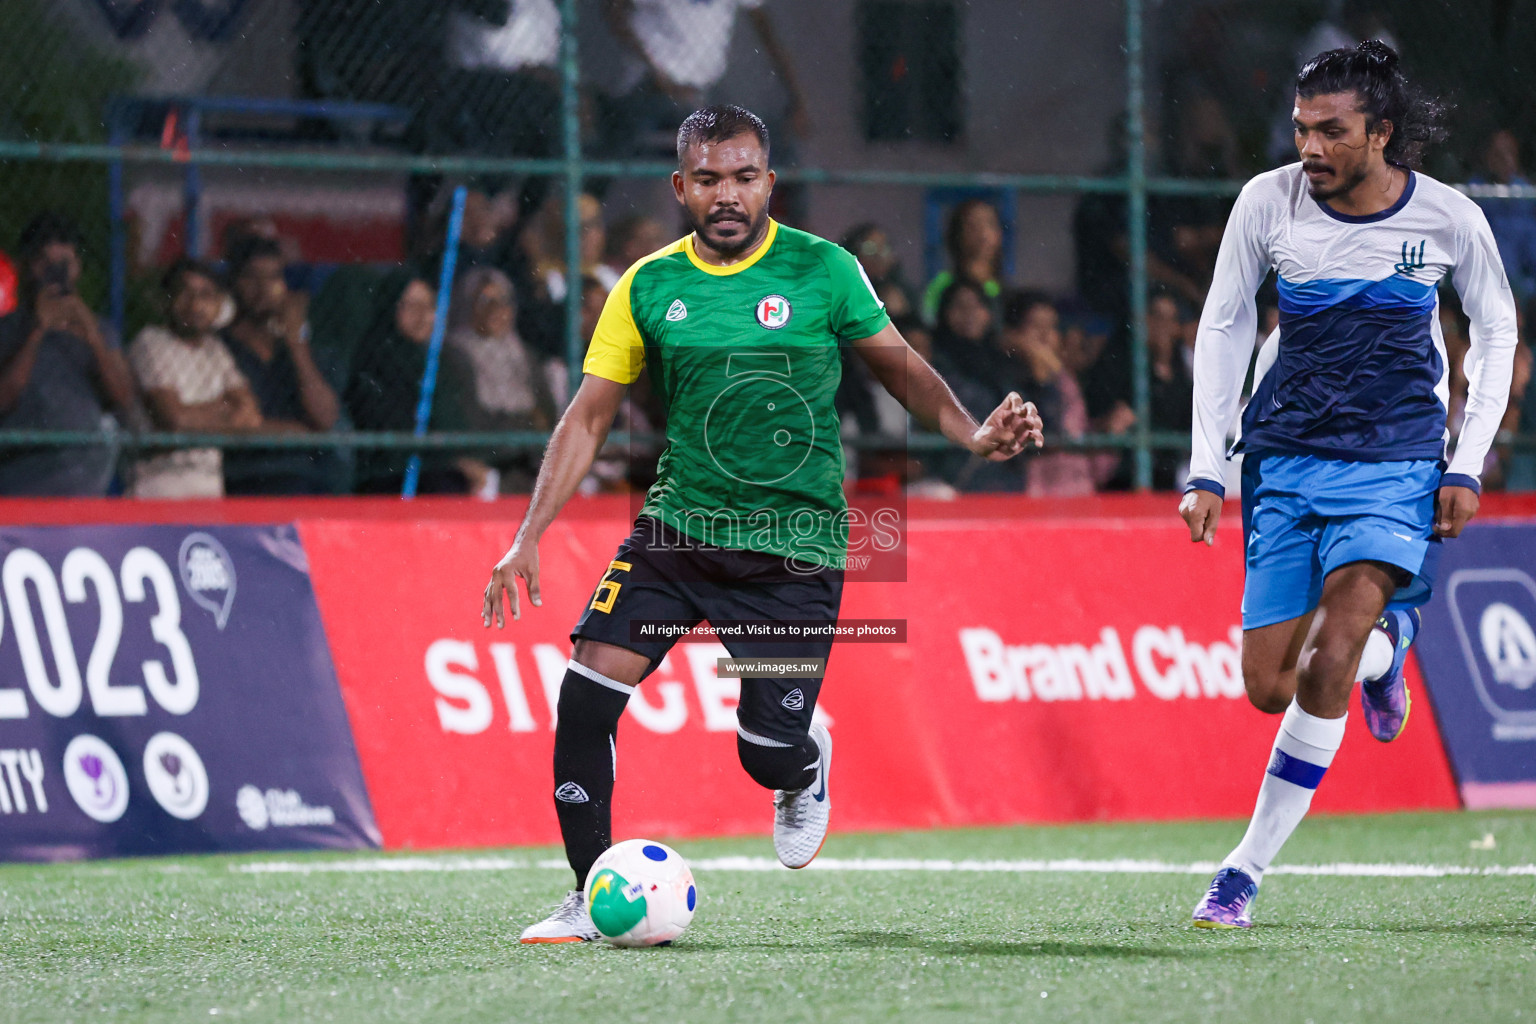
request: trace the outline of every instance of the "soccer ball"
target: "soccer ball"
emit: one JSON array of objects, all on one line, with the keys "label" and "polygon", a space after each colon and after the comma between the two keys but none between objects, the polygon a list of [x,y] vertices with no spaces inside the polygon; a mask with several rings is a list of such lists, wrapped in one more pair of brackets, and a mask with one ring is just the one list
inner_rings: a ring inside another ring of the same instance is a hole
[{"label": "soccer ball", "polygon": [[642,947],[671,942],[683,933],[692,919],[698,896],[690,868],[677,852],[660,843],[634,838],[614,845],[596,860],[586,880],[587,907],[595,928],[615,946]]}]

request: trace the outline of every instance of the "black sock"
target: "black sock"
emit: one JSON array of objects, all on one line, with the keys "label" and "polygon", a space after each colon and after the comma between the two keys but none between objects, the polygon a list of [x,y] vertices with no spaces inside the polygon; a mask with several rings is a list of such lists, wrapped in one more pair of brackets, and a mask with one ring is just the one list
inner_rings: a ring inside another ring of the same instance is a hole
[{"label": "black sock", "polygon": [[738,734],[738,753],[741,764],[752,779],[765,788],[779,790],[795,790],[807,788],[814,783],[820,752],[814,740],[808,735],[796,746],[768,746],[753,742]]},{"label": "black sock", "polygon": [[592,864],[611,844],[611,800],[614,783],[616,748],[616,728],[633,688],[618,689],[592,679],[568,667],[560,690],[554,752],[555,804],[569,863],[576,875],[576,889],[583,889]]}]

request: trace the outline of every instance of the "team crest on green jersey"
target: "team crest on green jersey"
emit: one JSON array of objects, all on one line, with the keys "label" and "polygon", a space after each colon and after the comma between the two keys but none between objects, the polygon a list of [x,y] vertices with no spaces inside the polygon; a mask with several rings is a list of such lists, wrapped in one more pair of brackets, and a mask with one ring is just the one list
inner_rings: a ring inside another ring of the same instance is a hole
[{"label": "team crest on green jersey", "polygon": [[764,297],[756,305],[756,316],[758,321],[763,327],[774,330],[780,329],[788,324],[791,314],[791,305],[783,295],[772,294]]}]

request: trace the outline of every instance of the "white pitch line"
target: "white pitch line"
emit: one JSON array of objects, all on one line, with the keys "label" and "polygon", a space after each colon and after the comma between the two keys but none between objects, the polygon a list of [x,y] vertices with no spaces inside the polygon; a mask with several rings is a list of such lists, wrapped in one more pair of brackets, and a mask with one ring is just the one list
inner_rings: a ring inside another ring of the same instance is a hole
[{"label": "white pitch line", "polygon": [[[831,858],[821,857],[805,870],[840,872],[1002,873],[1009,874],[1059,873],[1210,875],[1219,867],[1217,862],[1180,863],[1130,859],[983,860]],[[567,869],[565,860],[529,860],[499,857],[451,858],[389,857],[382,858],[307,862],[291,861],[263,861],[230,866],[237,873],[275,874],[506,871]],[[1536,876],[1536,864],[1484,867],[1390,863],[1338,863],[1313,865],[1276,865],[1266,874],[1348,877],[1434,878],[1461,876]],[[787,871],[775,859],[739,856],[696,859],[689,862],[694,870],[704,872],[762,872]]]}]

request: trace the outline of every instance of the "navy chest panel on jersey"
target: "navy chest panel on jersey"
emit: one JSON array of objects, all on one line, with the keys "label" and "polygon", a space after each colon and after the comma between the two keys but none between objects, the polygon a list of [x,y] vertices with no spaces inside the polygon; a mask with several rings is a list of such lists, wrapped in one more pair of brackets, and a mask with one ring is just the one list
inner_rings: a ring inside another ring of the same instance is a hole
[{"label": "navy chest panel on jersey", "polygon": [[1268,246],[1277,273],[1281,328],[1276,360],[1258,383],[1243,416],[1245,444],[1259,450],[1308,451],[1334,458],[1377,457],[1401,451],[1409,457],[1432,457],[1441,445],[1445,414],[1435,391],[1445,367],[1433,334],[1437,283],[1454,269],[1455,227],[1432,209],[1411,204],[1391,216],[1365,223],[1347,223],[1329,215],[1308,197],[1296,215]]}]

